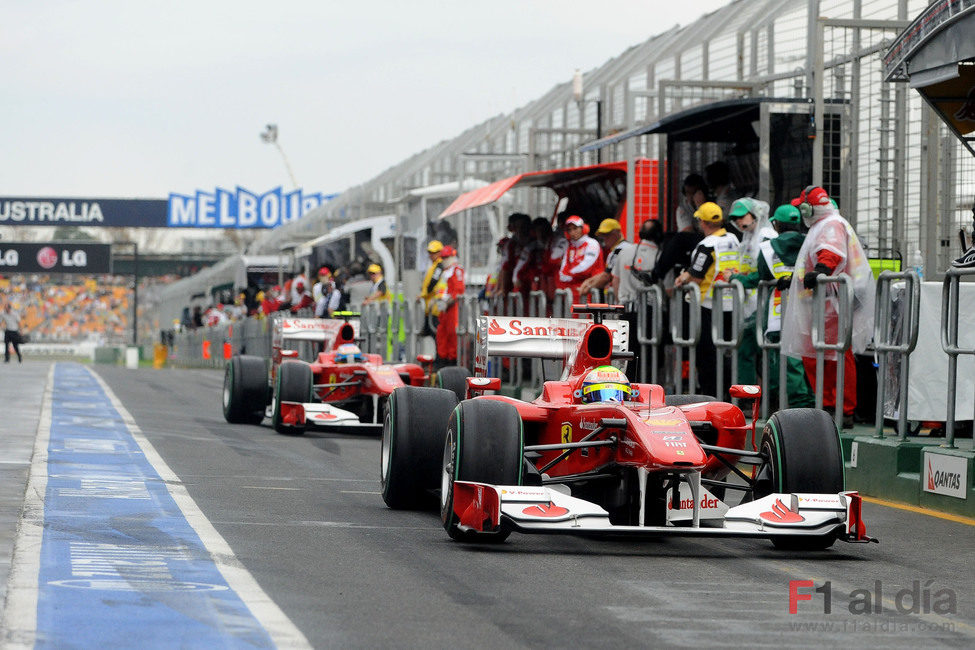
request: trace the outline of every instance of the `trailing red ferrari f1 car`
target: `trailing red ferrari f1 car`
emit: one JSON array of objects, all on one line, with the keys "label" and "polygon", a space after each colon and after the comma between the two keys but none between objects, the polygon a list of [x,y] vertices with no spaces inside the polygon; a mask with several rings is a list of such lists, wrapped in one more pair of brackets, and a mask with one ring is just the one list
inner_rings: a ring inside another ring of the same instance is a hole
[{"label": "trailing red ferrari f1 car", "polygon": [[[730,536],[767,538],[778,548],[825,549],[839,539],[850,542],[871,542],[860,515],[861,501],[858,493],[845,490],[842,452],[836,427],[826,412],[813,409],[787,409],[774,414],[765,425],[758,446],[754,442],[760,390],[757,386],[733,386],[731,396],[752,403],[750,423],[737,405],[700,395],[665,396],[660,385],[630,383],[620,367],[627,358],[627,323],[603,318],[620,307],[579,304],[574,311],[592,315],[592,320],[485,317],[478,324],[475,376],[468,379],[468,399],[459,402],[451,392],[417,387],[397,388],[390,397],[383,427],[381,484],[384,501],[391,508],[422,508],[439,489],[441,515],[446,531],[456,540],[476,542],[502,541],[513,531],[524,533]],[[483,376],[488,357],[525,356],[565,360],[560,380],[545,382],[540,396],[530,403],[486,392],[500,387],[500,380]]]},{"label": "trailing red ferrari f1 car", "polygon": [[[386,399],[397,387],[420,386],[429,380],[429,373],[420,365],[411,363],[385,364],[381,355],[362,353],[357,344],[359,319],[332,319],[277,317],[272,324],[272,354],[269,365],[262,357],[235,355],[226,366],[223,393],[224,418],[231,423],[259,423],[267,416],[277,432],[299,434],[308,426],[329,427],[359,425],[377,426]],[[464,390],[467,371],[457,368],[444,368],[439,374],[439,384],[455,391]],[[304,343],[320,349],[311,363],[298,359],[299,351],[290,347]]]}]

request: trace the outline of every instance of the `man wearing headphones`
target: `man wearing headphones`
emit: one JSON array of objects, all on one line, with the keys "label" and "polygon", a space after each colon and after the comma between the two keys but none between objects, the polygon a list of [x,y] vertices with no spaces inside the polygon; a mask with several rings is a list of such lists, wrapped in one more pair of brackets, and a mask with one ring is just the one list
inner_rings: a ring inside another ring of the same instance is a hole
[{"label": "man wearing headphones", "polygon": [[[853,354],[864,351],[873,334],[875,287],[873,275],[865,253],[852,226],[841,215],[823,188],[810,185],[791,203],[799,208],[802,219],[809,231],[798,254],[789,293],[790,299],[782,329],[782,354],[802,358],[810,384],[816,390],[816,351],[813,346],[812,333],[814,291],[825,291],[825,343],[837,343],[840,305],[838,288],[834,282],[820,287],[820,277],[841,275],[849,277],[853,294],[852,345],[844,354],[843,428],[852,427],[856,400],[856,368]],[[836,408],[836,351],[826,350],[823,383],[823,404],[825,408]]]},{"label": "man wearing headphones", "polygon": [[600,274],[604,268],[603,256],[599,243],[593,238],[588,235],[588,227],[581,217],[574,215],[567,218],[565,222],[565,233],[568,240],[568,245],[563,258],[558,277],[558,288],[570,288],[573,293],[573,302],[578,302],[585,297],[580,297],[580,287],[587,278]]}]

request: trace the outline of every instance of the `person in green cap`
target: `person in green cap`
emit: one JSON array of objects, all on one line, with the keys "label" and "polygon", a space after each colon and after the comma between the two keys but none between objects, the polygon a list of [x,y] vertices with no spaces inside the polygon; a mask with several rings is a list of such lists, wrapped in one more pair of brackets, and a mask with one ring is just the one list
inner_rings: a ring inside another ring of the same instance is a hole
[{"label": "person in green cap", "polygon": [[745,288],[745,298],[743,306],[744,321],[741,342],[737,350],[738,366],[737,382],[743,384],[758,384],[757,361],[760,355],[756,337],[756,321],[758,274],[758,262],[760,255],[760,246],[764,241],[777,237],[777,233],[770,224],[769,217],[770,206],[766,202],[749,197],[744,197],[732,202],[729,218],[742,233],[739,254],[739,271],[730,277],[731,281],[740,281]]},{"label": "person in green cap", "polygon": [[[770,218],[771,223],[778,236],[760,242],[756,273],[735,276],[747,289],[757,287],[759,281],[777,280],[777,285],[768,303],[768,312],[763,316],[767,340],[777,342],[781,339],[782,307],[787,299],[794,266],[805,237],[800,231],[800,213],[797,207],[787,204],[778,207]],[[807,379],[802,361],[796,358],[784,357],[786,365],[786,391],[789,408],[814,407],[815,399]],[[768,386],[771,399],[777,398],[778,393],[780,353],[776,350],[770,350]],[[778,408],[785,408],[785,404],[780,404]]]}]

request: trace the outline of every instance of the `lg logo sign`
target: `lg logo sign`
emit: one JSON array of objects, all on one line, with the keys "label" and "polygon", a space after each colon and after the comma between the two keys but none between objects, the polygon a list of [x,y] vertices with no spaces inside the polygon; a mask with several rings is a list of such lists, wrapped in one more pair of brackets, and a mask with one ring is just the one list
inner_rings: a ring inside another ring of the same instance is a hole
[{"label": "lg logo sign", "polygon": [[[61,251],[61,264],[65,267],[78,267],[82,268],[87,266],[87,253],[83,250],[70,250],[66,249]],[[56,250],[50,246],[46,246],[37,252],[37,263],[44,269],[48,270],[54,268],[58,262],[58,254]]]},{"label": "lg logo sign", "polygon": [[17,243],[0,246],[0,267],[6,272],[106,273],[111,271],[111,246],[106,244]]}]

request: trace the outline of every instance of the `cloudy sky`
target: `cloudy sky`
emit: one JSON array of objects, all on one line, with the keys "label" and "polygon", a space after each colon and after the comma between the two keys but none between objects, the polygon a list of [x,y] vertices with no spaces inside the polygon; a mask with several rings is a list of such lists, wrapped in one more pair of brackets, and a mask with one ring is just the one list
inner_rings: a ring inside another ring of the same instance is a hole
[{"label": "cloudy sky", "polygon": [[669,0],[497,0],[438,2],[430,0],[279,0],[272,2],[209,0],[11,0],[0,9],[0,100],[5,118],[0,129],[0,196],[165,198],[169,193],[240,186],[259,192],[290,183],[281,155],[258,136],[269,121],[279,125],[279,142],[301,187],[308,191],[337,192],[368,179],[409,156],[490,117],[528,103],[581,69],[590,70],[647,38],[728,4],[731,0],[695,0],[684,5]]}]

